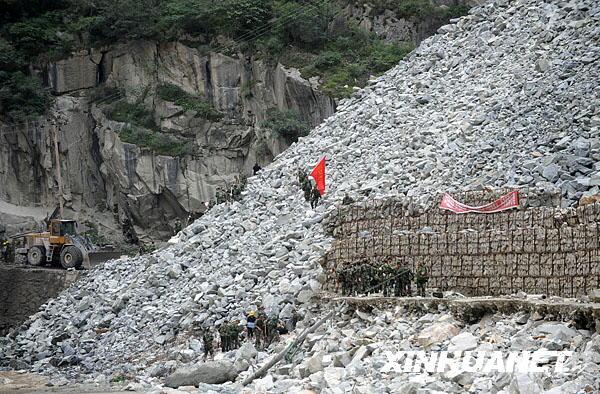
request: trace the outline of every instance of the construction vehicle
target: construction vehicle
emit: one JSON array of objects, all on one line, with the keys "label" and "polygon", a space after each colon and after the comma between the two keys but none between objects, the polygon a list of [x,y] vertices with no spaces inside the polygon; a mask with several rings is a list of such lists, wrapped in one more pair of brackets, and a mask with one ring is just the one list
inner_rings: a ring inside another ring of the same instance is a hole
[{"label": "construction vehicle", "polygon": [[23,235],[21,247],[15,249],[15,254],[22,256],[26,256],[26,260],[30,265],[39,266],[46,264],[54,264],[59,263],[64,269],[75,268],[80,268],[85,261],[89,263],[89,252],[93,247],[89,241],[84,237],[77,234],[76,227],[76,222],[73,220],[49,219],[48,232],[30,233]]}]

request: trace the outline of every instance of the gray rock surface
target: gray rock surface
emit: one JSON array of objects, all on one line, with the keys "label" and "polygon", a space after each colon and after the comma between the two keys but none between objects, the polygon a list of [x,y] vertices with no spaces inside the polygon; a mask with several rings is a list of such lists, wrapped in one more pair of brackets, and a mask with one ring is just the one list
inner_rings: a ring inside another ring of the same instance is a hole
[{"label": "gray rock surface", "polygon": [[179,368],[165,379],[165,386],[175,388],[182,386],[194,386],[198,387],[201,383],[212,384],[221,384],[230,381],[235,380],[237,373],[232,363],[225,360],[221,360],[204,363],[196,366],[184,367]]},{"label": "gray rock surface", "polygon": [[[117,211],[119,222],[128,215],[139,235],[166,240],[173,235],[172,221],[177,217],[186,220],[189,212],[202,213],[215,195],[217,187],[231,187],[240,174],[250,175],[255,164],[266,165],[290,145],[289,140],[261,126],[271,108],[296,111],[309,125],[315,126],[335,111],[336,101],[316,89],[295,70],[286,68],[280,64],[271,65],[262,60],[231,57],[218,53],[203,54],[197,49],[178,43],[135,42],[111,47],[101,54],[96,51],[83,52],[50,65],[49,79],[54,92],[61,94],[49,116],[38,121],[7,128],[6,143],[0,144],[0,181],[6,187],[0,188],[0,199],[8,203],[27,207],[56,205],[56,177],[51,116],[60,116],[59,141],[63,186],[63,198],[68,215],[102,223],[101,229],[112,239],[118,238],[113,216],[112,212]],[[118,133],[133,126],[109,119],[106,115],[108,104],[119,100],[138,103],[154,114],[154,123],[166,133],[175,136],[192,148],[193,153],[181,158],[155,154],[148,149],[122,141]],[[225,117],[220,121],[209,121],[159,98],[155,89],[162,84],[171,84],[204,99]],[[100,69],[104,70],[104,85],[116,89],[109,96],[92,99]],[[5,212],[0,206],[0,216],[9,215],[8,222],[24,222],[16,219],[34,215]],[[16,232],[30,222],[18,227],[10,226]]]}]

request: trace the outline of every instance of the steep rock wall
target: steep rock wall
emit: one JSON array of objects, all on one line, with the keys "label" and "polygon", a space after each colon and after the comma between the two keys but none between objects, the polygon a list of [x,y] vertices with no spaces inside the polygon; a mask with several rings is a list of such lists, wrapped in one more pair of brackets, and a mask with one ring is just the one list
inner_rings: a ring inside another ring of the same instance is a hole
[{"label": "steep rock wall", "polygon": [[[270,108],[295,110],[313,127],[335,111],[335,101],[316,90],[294,70],[250,58],[228,56],[218,53],[205,53],[179,43],[136,42],[110,48],[82,52],[48,67],[46,80],[57,97],[55,108],[48,117],[37,122],[4,128],[2,138],[6,143],[0,144],[0,181],[5,187],[0,188],[0,199],[16,205],[52,209],[57,203],[58,186],[53,146],[54,122],[56,118],[63,183],[63,199],[69,215],[82,219],[92,217],[103,224],[113,237],[119,233],[117,223],[127,217],[131,218],[138,235],[164,239],[173,233],[173,218],[186,218],[191,211],[199,215],[214,196],[217,187],[231,186],[239,174],[251,174],[254,164],[266,165],[290,144],[286,139],[260,126]],[[124,96],[111,98],[131,102],[140,101],[152,113],[161,132],[182,138],[193,147],[192,153],[183,157],[160,156],[147,149],[120,140],[119,132],[131,125],[107,119],[105,98],[97,99],[89,88],[99,85],[120,89]],[[162,84],[175,85],[187,92],[205,99],[224,116],[219,122],[202,119],[174,104],[160,99],[155,89]]]},{"label": "steep rock wall", "polygon": [[[435,33],[441,26],[447,24],[447,19],[434,13],[430,15],[421,15],[418,17],[405,17],[398,15],[391,9],[379,10],[379,4],[382,0],[368,1],[344,0],[341,2],[345,7],[345,17],[354,21],[363,29],[370,32],[387,41],[404,42],[416,44]],[[487,0],[431,0],[430,2],[433,7],[439,7],[443,9],[447,7],[463,5],[471,7],[485,3]]]}]

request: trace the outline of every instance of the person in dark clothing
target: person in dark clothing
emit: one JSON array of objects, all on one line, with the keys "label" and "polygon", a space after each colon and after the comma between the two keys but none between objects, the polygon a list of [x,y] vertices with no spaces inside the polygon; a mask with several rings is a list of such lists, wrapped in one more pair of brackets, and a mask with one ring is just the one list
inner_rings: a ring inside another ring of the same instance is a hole
[{"label": "person in dark clothing", "polygon": [[254,333],[256,329],[256,319],[257,321],[256,312],[252,311],[247,314],[246,319],[246,324],[248,335],[248,339],[252,339],[254,337]]},{"label": "person in dark clothing", "polygon": [[427,268],[423,264],[419,264],[416,271],[415,278],[415,282],[417,286],[418,292],[421,297],[425,297],[425,291],[426,285],[429,279],[428,272]]},{"label": "person in dark clothing", "polygon": [[209,356],[214,358],[214,352],[213,343],[214,337],[211,331],[207,328],[205,328],[202,336],[204,351],[204,360],[207,360]]},{"label": "person in dark clothing", "polygon": [[8,240],[4,239],[0,239],[0,248],[2,260],[6,263],[10,262],[9,261],[10,248],[11,246]]},{"label": "person in dark clothing", "polygon": [[310,202],[313,209],[317,206],[320,199],[321,199],[321,195],[316,185],[314,185],[312,189]]},{"label": "person in dark clothing", "polygon": [[219,333],[221,348],[221,350],[223,353],[229,350],[229,337],[228,333],[229,325],[228,321],[224,321],[219,328]]},{"label": "person in dark clothing", "polygon": [[342,201],[342,205],[349,205],[354,203],[354,199],[352,198],[346,193]]},{"label": "person in dark clothing", "polygon": [[256,163],[253,167],[253,174],[256,175],[262,168]]},{"label": "person in dark clothing", "polygon": [[279,335],[284,335],[289,333],[289,331],[285,324],[284,323],[280,321],[277,326],[276,329]]}]

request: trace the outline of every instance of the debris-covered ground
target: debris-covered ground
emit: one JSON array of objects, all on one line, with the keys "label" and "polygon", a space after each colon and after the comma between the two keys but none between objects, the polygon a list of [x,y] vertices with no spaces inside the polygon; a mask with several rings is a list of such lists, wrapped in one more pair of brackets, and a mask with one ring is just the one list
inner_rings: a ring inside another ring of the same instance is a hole
[{"label": "debris-covered ground", "polygon": [[[87,273],[78,283],[50,303],[1,343],[0,364],[39,372],[68,381],[104,382],[122,378],[156,386],[176,367],[200,362],[202,355],[200,342],[190,336],[195,320],[213,326],[226,319],[241,319],[246,311],[261,304],[284,319],[298,313],[303,319],[300,329],[331,307],[311,300],[326,280],[318,263],[331,242],[320,223],[347,192],[357,200],[379,198],[386,195],[407,195],[429,206],[440,191],[510,186],[562,191],[566,206],[600,192],[600,61],[600,6],[596,0],[550,1],[498,1],[472,10],[470,15],[440,29],[440,34],[426,40],[406,60],[340,105],[337,113],[277,158],[275,162],[250,179],[241,201],[217,206],[183,232],[180,243],[147,256],[112,261]],[[251,390],[288,391],[310,386],[341,390],[408,392],[424,386],[431,392],[473,391],[492,392],[502,386],[506,392],[540,392],[534,387],[559,387],[550,392],[576,392],[575,385],[585,391],[598,378],[596,358],[585,352],[589,364],[579,364],[577,374],[542,378],[482,377],[397,376],[388,381],[382,376],[380,350],[395,346],[420,346],[413,339],[427,326],[441,323],[454,324],[445,312],[422,316],[405,316],[401,312],[379,311],[366,320],[359,316],[339,314],[305,357],[342,354],[371,353],[350,367],[328,360],[311,369],[275,367],[267,379],[256,382]],[[534,349],[558,339],[563,349],[594,349],[598,338],[590,332],[575,331],[562,323],[548,339],[531,339],[538,322],[517,323],[514,317],[495,316],[471,327],[449,331],[451,337],[468,332],[475,334],[476,346],[522,345]],[[309,169],[321,156],[327,156],[328,195],[314,211],[304,201],[296,179],[296,168]],[[240,378],[228,388],[238,391]],[[235,373],[247,365],[238,361]],[[259,365],[268,355],[259,353]]]}]

